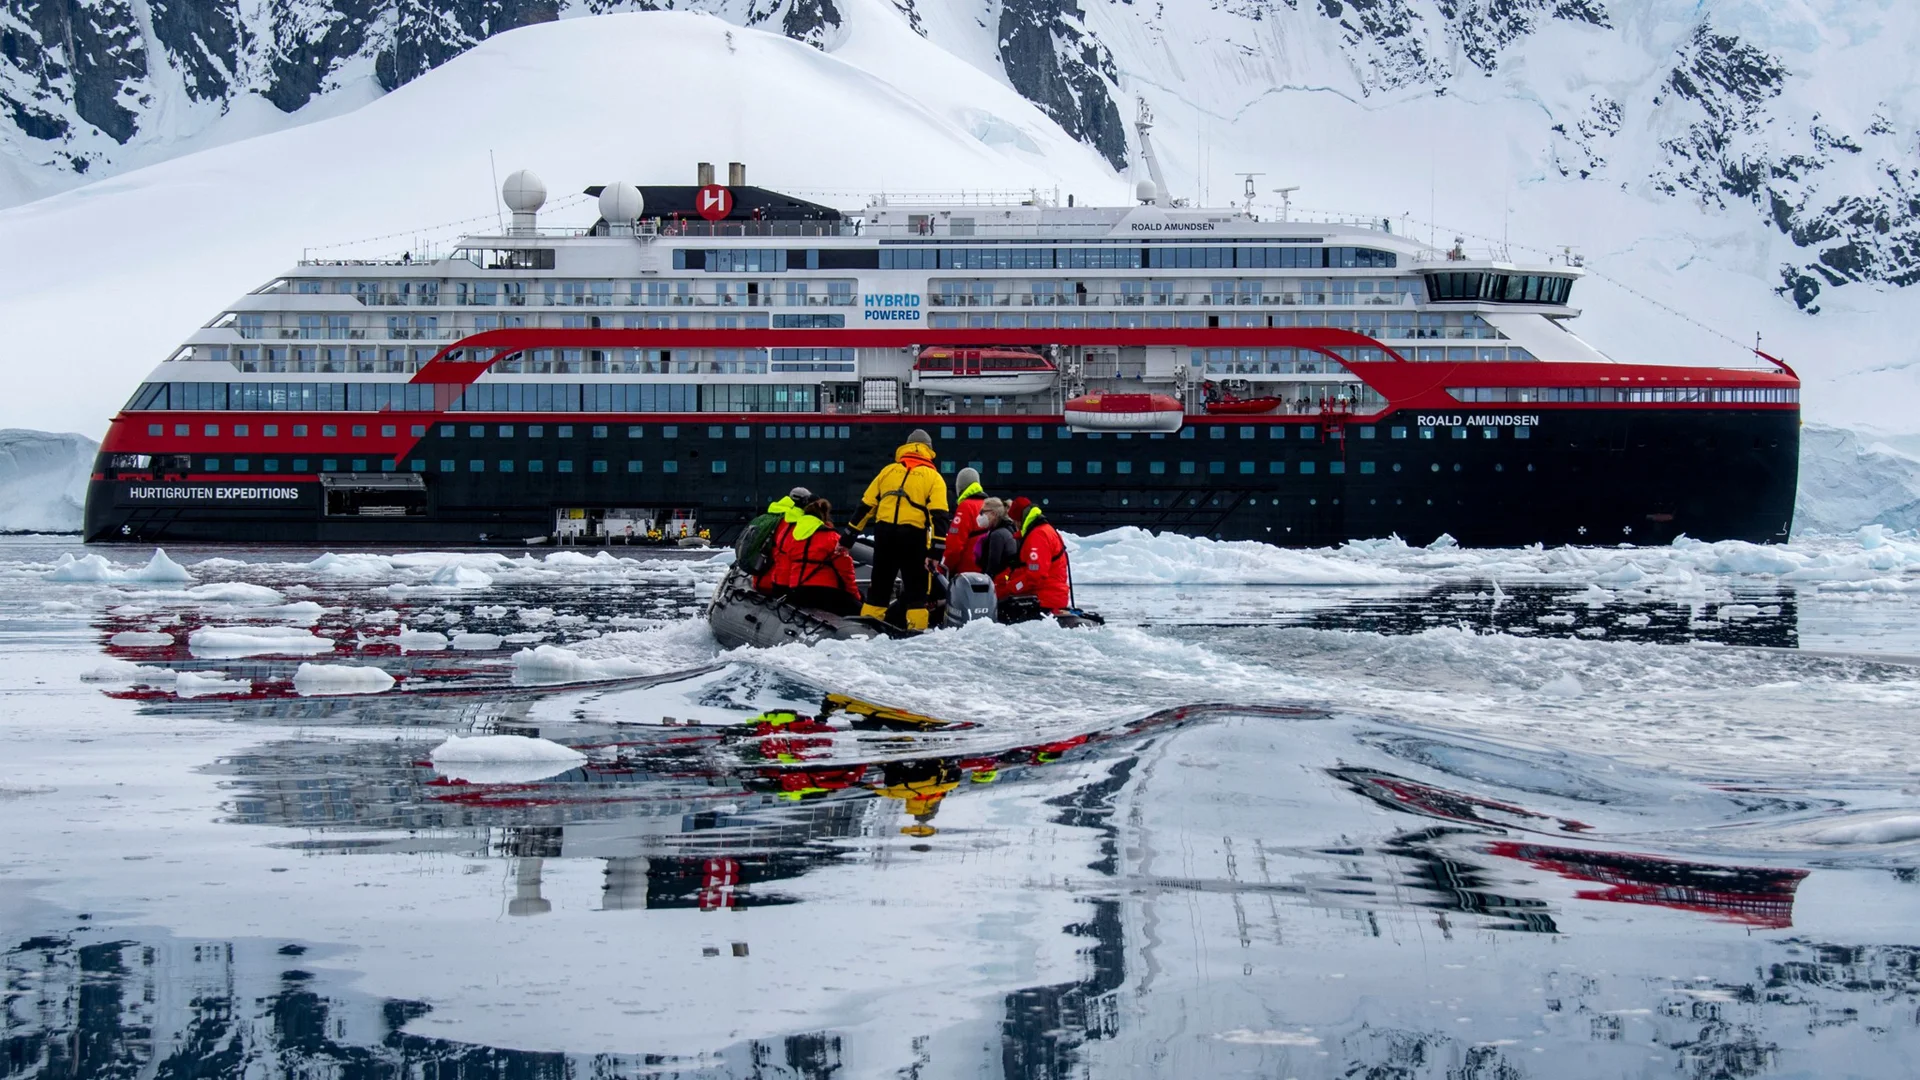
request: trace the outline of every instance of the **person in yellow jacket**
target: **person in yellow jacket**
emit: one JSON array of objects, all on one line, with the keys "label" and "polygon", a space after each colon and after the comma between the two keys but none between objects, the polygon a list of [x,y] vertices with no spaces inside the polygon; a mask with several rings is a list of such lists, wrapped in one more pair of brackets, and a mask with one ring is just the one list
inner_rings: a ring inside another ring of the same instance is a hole
[{"label": "person in yellow jacket", "polygon": [[876,790],[881,797],[899,800],[914,823],[900,829],[903,834],[918,837],[933,836],[937,830],[930,823],[936,814],[942,801],[959,785],[961,774],[954,761],[947,759],[931,759],[920,761],[890,762],[882,764],[882,775]]},{"label": "person in yellow jacket", "polygon": [[946,483],[933,463],[936,457],[929,434],[916,428],[896,451],[893,462],[879,471],[861,498],[867,510],[855,526],[873,535],[873,561],[871,583],[861,615],[883,620],[894,597],[895,578],[900,579],[900,598],[905,607],[904,624],[907,629],[923,630],[929,627],[928,594],[935,560],[942,554],[950,515]]}]

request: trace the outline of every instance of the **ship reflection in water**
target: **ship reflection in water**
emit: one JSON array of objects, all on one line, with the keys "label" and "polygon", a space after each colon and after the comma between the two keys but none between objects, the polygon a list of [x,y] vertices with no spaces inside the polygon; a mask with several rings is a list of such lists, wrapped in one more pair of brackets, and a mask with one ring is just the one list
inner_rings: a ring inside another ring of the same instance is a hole
[{"label": "ship reflection in water", "polygon": [[[1824,905],[1913,888],[1888,867],[1796,864],[1714,847],[1707,838],[1807,807],[1762,790],[1690,787],[1656,775],[1318,709],[1209,704],[1023,739],[829,693],[748,662],[616,684],[330,700],[149,701],[148,714],[216,714],[275,735],[207,767],[224,789],[223,831],[235,851],[270,851],[293,882],[265,933],[198,939],[146,922],[23,906],[33,922],[7,938],[4,1077],[504,1077],[1201,1076],[1392,1077],[1913,1075],[1920,948],[1852,939],[1829,910],[1804,927],[1795,906],[1814,881]],[[471,776],[429,761],[432,739],[393,738],[396,727],[546,737],[586,754],[580,765],[526,763]],[[250,872],[204,844],[189,877],[208,881],[201,905]]]}]

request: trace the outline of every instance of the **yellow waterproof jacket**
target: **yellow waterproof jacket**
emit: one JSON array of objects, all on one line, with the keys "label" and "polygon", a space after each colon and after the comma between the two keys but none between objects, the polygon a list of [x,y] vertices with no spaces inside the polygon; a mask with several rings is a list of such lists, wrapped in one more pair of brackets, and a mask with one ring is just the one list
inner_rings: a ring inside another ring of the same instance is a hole
[{"label": "yellow waterproof jacket", "polygon": [[867,520],[880,523],[927,527],[936,523],[942,532],[950,512],[946,483],[933,464],[935,454],[931,447],[923,443],[905,443],[896,450],[895,461],[881,470],[867,488],[861,500],[868,509]]}]

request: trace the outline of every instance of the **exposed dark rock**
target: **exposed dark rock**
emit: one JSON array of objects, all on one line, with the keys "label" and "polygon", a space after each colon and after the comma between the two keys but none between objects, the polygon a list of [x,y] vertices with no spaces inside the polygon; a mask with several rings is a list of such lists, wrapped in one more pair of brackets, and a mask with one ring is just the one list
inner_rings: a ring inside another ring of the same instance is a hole
[{"label": "exposed dark rock", "polygon": [[234,0],[149,0],[155,37],[164,45],[172,62],[180,69],[188,96],[199,101],[223,100],[230,96],[244,49],[251,45],[250,35]]},{"label": "exposed dark rock", "polygon": [[781,30],[786,37],[807,43],[819,48],[838,33],[843,18],[832,0],[793,0],[782,21]]},{"label": "exposed dark rock", "polygon": [[1122,117],[1113,99],[1118,79],[1110,52],[1081,28],[1082,11],[1069,0],[1005,0],[999,24],[1001,62],[1014,88],[1039,106],[1071,136],[1096,148],[1115,169],[1125,169],[1128,160],[1127,139]]}]

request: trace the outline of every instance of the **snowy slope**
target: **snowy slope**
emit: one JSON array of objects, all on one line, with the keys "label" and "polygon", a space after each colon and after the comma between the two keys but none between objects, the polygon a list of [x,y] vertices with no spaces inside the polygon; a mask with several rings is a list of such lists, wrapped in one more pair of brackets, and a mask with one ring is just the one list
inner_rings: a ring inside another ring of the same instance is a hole
[{"label": "snowy slope", "polygon": [[846,38],[836,54],[697,14],[631,14],[544,24],[499,36],[396,92],[346,115],[177,158],[0,213],[0,250],[35,252],[33,260],[0,260],[0,314],[15,361],[0,421],[99,432],[139,381],[184,335],[236,298],[291,266],[305,248],[379,236],[371,245],[328,248],[328,256],[393,254],[423,239],[450,240],[462,227],[494,227],[496,207],[488,154],[494,152],[500,171],[532,166],[555,192],[544,225],[592,224],[592,201],[569,193],[607,181],[691,182],[695,161],[745,161],[756,183],[787,190],[1055,188],[1109,200],[1124,195],[1121,182],[1090,149],[1076,143],[1015,92],[921,39],[880,0],[849,0]]},{"label": "snowy slope", "polygon": [[87,482],[99,444],[84,436],[15,429],[0,430],[0,532],[79,532]]}]

